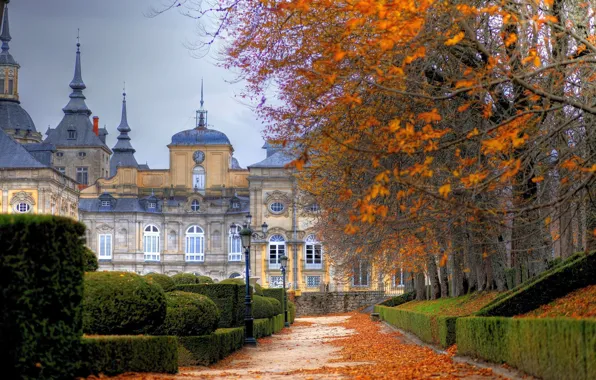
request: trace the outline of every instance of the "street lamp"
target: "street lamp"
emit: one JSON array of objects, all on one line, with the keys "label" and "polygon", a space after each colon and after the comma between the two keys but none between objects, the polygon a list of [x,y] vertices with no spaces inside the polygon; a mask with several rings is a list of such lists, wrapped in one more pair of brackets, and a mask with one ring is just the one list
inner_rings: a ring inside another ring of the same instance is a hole
[{"label": "street lamp", "polygon": [[[244,249],[245,257],[246,278],[245,313],[245,344],[255,346],[257,343],[253,332],[254,320],[252,314],[252,298],[250,292],[250,254],[251,238],[260,239],[264,239],[267,233],[268,225],[264,222],[261,227],[263,229],[261,234],[252,230],[251,226],[252,216],[248,214],[242,229],[239,233],[242,245]],[[235,233],[236,227],[233,223],[230,228],[230,232],[234,238],[238,238]]]},{"label": "street lamp", "polygon": [[288,261],[288,257],[284,255],[282,255],[279,260],[280,260],[282,276],[283,291],[284,309],[284,326],[286,327],[290,327],[289,321],[288,318],[287,302],[286,283],[286,270]]}]

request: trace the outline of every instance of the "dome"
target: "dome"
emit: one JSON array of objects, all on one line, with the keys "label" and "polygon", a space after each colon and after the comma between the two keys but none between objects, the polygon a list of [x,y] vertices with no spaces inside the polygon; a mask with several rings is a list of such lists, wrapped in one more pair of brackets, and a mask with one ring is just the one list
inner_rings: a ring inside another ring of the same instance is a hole
[{"label": "dome", "polygon": [[21,107],[19,103],[12,101],[0,101],[0,126],[4,131],[19,129],[22,131],[31,130],[31,132],[37,132],[33,121],[28,113]]},{"label": "dome", "polygon": [[198,128],[180,132],[173,135],[171,145],[231,145],[230,141],[224,133],[215,130],[204,128]]}]

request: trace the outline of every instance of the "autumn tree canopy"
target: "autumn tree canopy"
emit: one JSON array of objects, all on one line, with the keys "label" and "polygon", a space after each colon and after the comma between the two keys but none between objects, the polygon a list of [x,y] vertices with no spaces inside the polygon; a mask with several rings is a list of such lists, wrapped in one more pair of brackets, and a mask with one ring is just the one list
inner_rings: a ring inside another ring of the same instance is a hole
[{"label": "autumn tree canopy", "polygon": [[425,272],[437,289],[449,276],[451,295],[461,294],[466,289],[505,288],[508,274],[520,281],[541,271],[554,256],[567,256],[577,250],[596,249],[596,14],[595,3],[570,0],[435,1],[311,0],[224,0],[212,2],[189,0],[173,2],[189,15],[204,20],[203,48],[220,39],[224,41],[223,66],[237,71],[247,84],[243,96],[252,101],[267,126],[267,138],[294,147],[301,188],[320,203],[324,210],[319,219],[327,246],[338,264],[370,259],[387,273],[404,266],[411,272]]}]

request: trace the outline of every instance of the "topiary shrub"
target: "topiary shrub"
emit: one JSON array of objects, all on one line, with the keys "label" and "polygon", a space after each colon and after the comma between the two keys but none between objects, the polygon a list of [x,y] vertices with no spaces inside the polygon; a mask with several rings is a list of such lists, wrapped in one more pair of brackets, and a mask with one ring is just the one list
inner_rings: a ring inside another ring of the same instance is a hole
[{"label": "topiary shrub", "polygon": [[193,275],[195,274],[185,273],[179,273],[171,277],[171,278],[174,282],[177,285],[198,284],[199,284],[199,276]]},{"label": "topiary shrub", "polygon": [[214,282],[212,278],[207,276],[198,276],[200,285],[201,284],[214,284]]},{"label": "topiary shrub", "polygon": [[288,317],[289,323],[294,323],[294,322],[296,315],[296,308],[295,304],[291,301],[288,301]]},{"label": "topiary shrub", "polygon": [[[240,278],[236,278],[232,279],[225,279],[219,282],[219,284],[235,284],[237,285],[246,286],[246,284],[244,280]],[[263,290],[263,288],[257,283],[255,283],[253,287],[253,285],[250,286],[253,288],[253,294],[258,294],[256,295],[262,296],[264,295]]]},{"label": "topiary shrub", "polygon": [[179,291],[174,291],[166,294],[167,308],[166,317],[164,321],[152,334],[159,335],[192,336],[208,335],[216,330],[219,320],[219,311],[215,303],[207,297],[199,294]]},{"label": "topiary shrub", "polygon": [[220,312],[219,328],[225,328],[241,326],[244,324],[244,316],[245,308],[244,304],[245,288],[235,284],[224,284],[218,283],[216,284],[201,284],[179,285],[175,288],[182,291],[196,293],[204,295],[215,302]]},{"label": "topiary shrub", "polygon": [[81,300],[83,295],[84,253],[85,249],[82,238],[85,232],[85,226],[68,218],[39,215],[0,215],[0,365],[3,379],[53,379],[74,378],[81,350],[82,320]]},{"label": "topiary shrub", "polygon": [[83,330],[88,334],[116,335],[137,334],[143,334],[156,328],[162,324],[166,316],[166,301],[163,289],[159,285],[147,282],[143,277],[130,272],[92,272],[86,274],[83,304],[84,311],[83,316]]},{"label": "topiary shrub", "polygon": [[262,297],[269,301],[272,305],[274,313],[274,316],[278,315],[283,313],[283,310],[282,305],[280,301],[272,297]]},{"label": "topiary shrub", "polygon": [[169,276],[164,274],[152,273],[148,273],[144,277],[149,283],[153,283],[157,284],[162,287],[165,292],[169,292],[175,290],[176,284],[173,279]]},{"label": "topiary shrub", "polygon": [[253,295],[253,302],[252,307],[253,319],[261,319],[270,318],[276,315],[274,307],[268,298],[256,295]]},{"label": "topiary shrub", "polygon": [[97,270],[99,266],[97,257],[94,252],[89,249],[90,248],[85,247],[83,254],[84,258],[83,260],[84,262],[84,271],[87,272],[92,272]]}]

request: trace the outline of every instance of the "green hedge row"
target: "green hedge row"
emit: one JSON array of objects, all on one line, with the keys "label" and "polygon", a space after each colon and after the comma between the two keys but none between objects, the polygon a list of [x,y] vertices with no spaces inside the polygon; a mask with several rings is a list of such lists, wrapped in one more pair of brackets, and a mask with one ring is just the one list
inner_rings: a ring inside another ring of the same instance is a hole
[{"label": "green hedge row", "polygon": [[254,319],[254,337],[257,339],[264,337],[269,336],[280,331],[284,328],[284,314],[280,314],[270,318]]},{"label": "green hedge row", "polygon": [[244,314],[245,308],[244,303],[245,287],[235,284],[219,284],[200,284],[178,285],[175,289],[181,291],[201,294],[206,296],[215,302],[220,311],[219,328],[229,328],[242,326],[244,322]]},{"label": "green hedge row", "polygon": [[396,327],[410,332],[416,335],[424,342],[438,345],[444,348],[453,345],[456,340],[456,323],[457,317],[437,316],[405,310],[402,310],[390,307],[375,305],[374,311],[379,314],[381,319]]},{"label": "green hedge row", "polygon": [[107,375],[114,375],[127,372],[149,372],[176,373],[178,369],[178,343],[176,337],[166,336],[99,336],[95,337],[86,337],[82,339],[84,361],[82,371],[83,376],[103,373]]},{"label": "green hedge row", "polygon": [[508,317],[527,313],[568,294],[573,291],[596,283],[596,251],[586,254],[576,254],[551,269],[499,296],[479,311],[476,316],[503,316]]},{"label": "green hedge row", "polygon": [[380,303],[381,306],[395,307],[407,302],[414,300],[415,296],[415,292],[413,291],[411,292],[405,293],[399,296],[394,297],[384,301],[384,302]]},{"label": "green hedge row", "polygon": [[264,297],[269,297],[277,299],[283,306],[284,298],[284,292],[283,288],[264,288],[262,289]]},{"label": "green hedge row", "polygon": [[210,335],[196,336],[178,337],[179,351],[179,366],[185,366],[208,365],[217,362],[243,346],[244,342],[244,330],[241,326],[237,328],[220,328]]},{"label": "green hedge row", "polygon": [[457,319],[457,333],[458,353],[477,357],[497,363],[506,363],[532,375],[545,379],[576,379],[581,380],[596,379],[596,320],[574,320],[562,318],[552,319],[517,319],[497,317],[467,317]]},{"label": "green hedge row", "polygon": [[296,308],[295,304],[291,301],[288,300],[288,315],[289,323],[294,323],[294,322],[296,315]]},{"label": "green hedge row", "polygon": [[37,215],[0,215],[0,366],[3,379],[41,379],[72,378],[78,369],[78,360],[81,348],[82,324],[82,306],[85,247],[82,238],[85,232],[85,226],[67,218]]},{"label": "green hedge row", "polygon": [[163,323],[151,333],[155,335],[188,336],[198,336],[212,334],[217,328],[219,317],[219,311],[215,303],[206,296],[195,293],[176,291],[166,293],[167,308],[166,317]]}]

